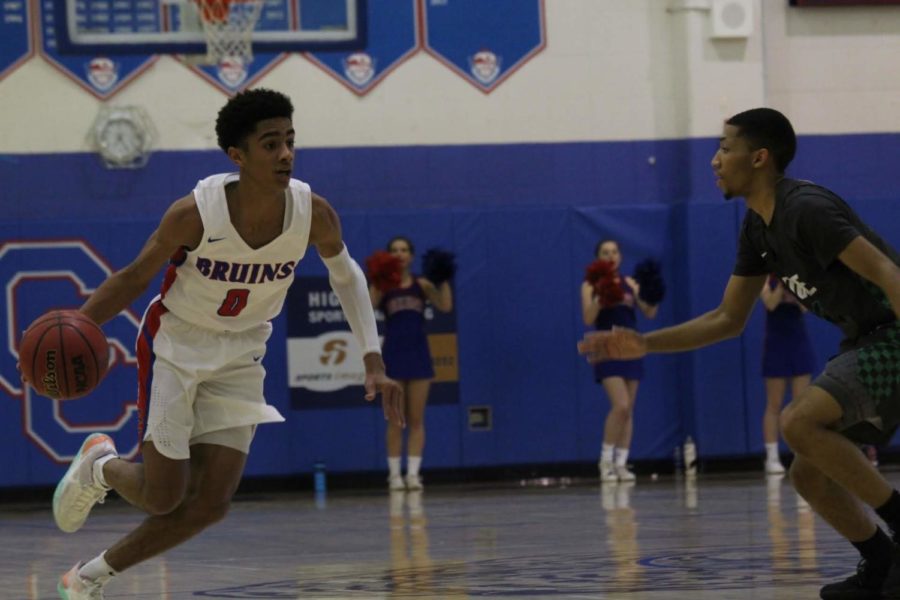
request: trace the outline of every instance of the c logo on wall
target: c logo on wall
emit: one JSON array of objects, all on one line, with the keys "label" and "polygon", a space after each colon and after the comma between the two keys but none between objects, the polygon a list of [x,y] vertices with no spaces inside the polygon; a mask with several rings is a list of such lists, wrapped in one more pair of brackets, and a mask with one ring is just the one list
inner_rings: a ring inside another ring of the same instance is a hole
[{"label": "c logo on wall", "polygon": [[[122,456],[131,457],[137,453],[136,357],[133,348],[139,321],[131,312],[124,312],[103,326],[111,345],[110,369],[100,386],[88,396],[70,401],[56,401],[37,395],[31,387],[23,385],[16,369],[20,335],[35,318],[52,309],[78,307],[112,271],[106,261],[84,239],[6,242],[0,245],[0,278],[6,291],[1,302],[6,321],[6,352],[0,362],[0,390],[9,397],[21,401],[22,418],[19,423],[0,424],[0,431],[11,425],[54,461],[60,463],[68,462],[77,452],[87,434],[101,430],[114,438]],[[13,431],[4,431],[6,438]]]},{"label": "c logo on wall", "polygon": [[[297,277],[291,287],[286,301],[288,378],[292,408],[299,409],[372,406],[362,401],[365,376],[361,350],[346,321],[338,299],[331,288],[327,277]],[[435,374],[429,397],[429,403],[458,403],[458,368],[455,313],[440,313],[427,306],[426,311],[426,328]]]}]

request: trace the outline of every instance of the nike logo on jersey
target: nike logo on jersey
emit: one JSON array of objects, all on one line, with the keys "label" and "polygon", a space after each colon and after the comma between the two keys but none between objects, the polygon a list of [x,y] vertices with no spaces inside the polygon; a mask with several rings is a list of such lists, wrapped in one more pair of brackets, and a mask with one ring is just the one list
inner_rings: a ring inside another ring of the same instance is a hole
[{"label": "nike logo on jersey", "polygon": [[253,356],[252,358],[254,362],[258,362],[261,360],[262,356]]},{"label": "nike logo on jersey", "polygon": [[762,258],[765,258],[766,257],[768,253],[766,252],[762,252],[761,255]]},{"label": "nike logo on jersey", "polygon": [[217,238],[209,237],[208,239],[208,243],[214,243],[226,239],[225,237],[221,237]]}]

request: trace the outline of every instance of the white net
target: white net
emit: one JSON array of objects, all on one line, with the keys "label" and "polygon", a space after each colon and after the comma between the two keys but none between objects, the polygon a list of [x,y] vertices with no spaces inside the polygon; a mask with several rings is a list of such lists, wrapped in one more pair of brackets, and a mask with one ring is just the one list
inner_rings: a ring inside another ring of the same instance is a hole
[{"label": "white net", "polygon": [[252,33],[261,13],[265,0],[194,0],[207,41],[207,53],[200,62],[213,65],[228,61],[238,61],[247,66],[252,60]]}]

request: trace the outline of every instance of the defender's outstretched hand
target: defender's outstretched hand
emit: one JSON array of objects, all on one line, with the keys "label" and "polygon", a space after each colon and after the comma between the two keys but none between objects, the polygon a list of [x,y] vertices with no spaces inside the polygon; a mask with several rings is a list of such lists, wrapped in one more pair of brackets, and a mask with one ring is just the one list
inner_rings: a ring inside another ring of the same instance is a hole
[{"label": "defender's outstretched hand", "polygon": [[401,427],[405,427],[405,413],[403,387],[396,381],[389,378],[383,373],[367,373],[364,386],[366,393],[364,398],[368,401],[373,401],[379,392],[382,396],[382,401],[385,420],[390,420]]},{"label": "defender's outstretched hand", "polygon": [[595,363],[607,360],[627,360],[641,358],[647,353],[646,342],[641,334],[634,330],[615,326],[610,330],[599,331],[586,333],[583,340],[578,343],[578,351],[587,358],[588,362]]}]

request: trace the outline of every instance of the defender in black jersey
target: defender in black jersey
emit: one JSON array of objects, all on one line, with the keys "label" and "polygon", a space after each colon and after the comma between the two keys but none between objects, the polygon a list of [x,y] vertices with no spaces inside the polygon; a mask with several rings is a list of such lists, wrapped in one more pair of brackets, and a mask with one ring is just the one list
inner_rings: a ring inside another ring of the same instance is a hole
[{"label": "defender in black jersey", "polygon": [[872,506],[894,533],[895,541],[900,535],[900,495],[869,462],[856,444],[887,442],[900,422],[900,256],[867,226],[841,198],[819,185],[785,177],[785,171],[795,154],[796,138],[789,120],[777,111],[763,107],[739,113],[725,122],[719,148],[711,164],[725,198],[744,197],[748,210],[742,226],[736,263],[719,307],[688,322],[642,335],[629,329],[589,333],[578,347],[593,362],[639,358],[649,352],[677,352],[701,347],[741,334],[768,273],[774,273],[811,312],[837,325],[845,333],[839,355],[829,361],[823,373],[781,412],[782,435],[796,455],[789,473],[795,487],[817,513],[858,549],[862,557],[855,574],[841,582],[824,586],[819,595],[824,599],[900,598],[900,548],[872,521],[864,505]]}]

